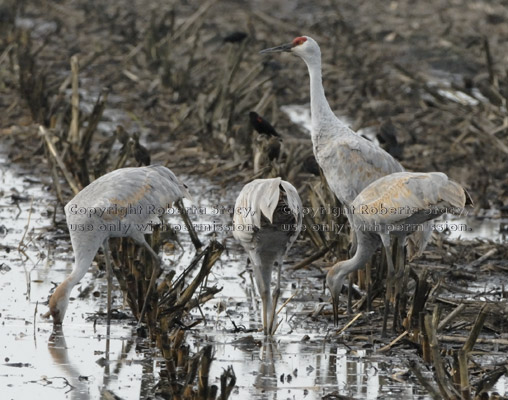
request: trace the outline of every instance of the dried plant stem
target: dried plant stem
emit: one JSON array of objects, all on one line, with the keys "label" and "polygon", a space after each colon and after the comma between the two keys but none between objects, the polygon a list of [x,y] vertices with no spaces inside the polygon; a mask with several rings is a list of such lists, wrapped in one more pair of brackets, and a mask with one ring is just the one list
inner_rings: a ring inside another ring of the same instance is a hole
[{"label": "dried plant stem", "polygon": [[71,68],[71,80],[72,94],[71,101],[72,111],[72,115],[69,132],[69,142],[76,146],[80,143],[79,132],[79,68],[78,55],[73,55],[70,60]]},{"label": "dried plant stem", "polygon": [[48,130],[41,125],[40,124],[39,129],[45,140],[45,142],[52,157],[54,158],[63,174],[66,180],[74,193],[77,194],[80,190],[77,183],[67,169],[64,162],[58,154],[54,145],[52,141],[52,137]]}]

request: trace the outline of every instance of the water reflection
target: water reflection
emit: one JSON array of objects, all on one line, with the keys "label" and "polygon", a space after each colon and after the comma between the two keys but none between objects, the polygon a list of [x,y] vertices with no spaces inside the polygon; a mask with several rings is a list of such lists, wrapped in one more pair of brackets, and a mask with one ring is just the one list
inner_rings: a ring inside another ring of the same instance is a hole
[{"label": "water reflection", "polygon": [[333,344],[327,349],[326,343],[323,341],[322,349],[321,350],[316,357],[316,375],[315,384],[319,386],[338,386],[337,365],[337,344]]},{"label": "water reflection", "polygon": [[277,349],[276,344],[272,338],[265,338],[265,339],[260,350],[260,360],[258,373],[255,379],[254,387],[255,387],[262,392],[261,399],[277,399],[277,376],[275,366],[274,354]]},{"label": "water reflection", "polygon": [[86,400],[90,399],[90,393],[88,381],[85,377],[82,377],[78,370],[71,362],[69,358],[67,345],[63,331],[61,326],[54,326],[48,342],[48,350],[54,362],[64,373],[66,378],[71,386],[70,391],[71,399],[80,400]]}]

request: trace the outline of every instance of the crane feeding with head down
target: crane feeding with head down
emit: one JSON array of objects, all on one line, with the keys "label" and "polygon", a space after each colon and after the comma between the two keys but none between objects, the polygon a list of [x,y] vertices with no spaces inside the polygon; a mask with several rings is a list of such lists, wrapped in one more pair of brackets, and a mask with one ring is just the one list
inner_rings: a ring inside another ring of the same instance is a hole
[{"label": "crane feeding with head down", "polygon": [[149,295],[156,279],[156,272],[161,262],[159,257],[146,241],[144,234],[151,233],[150,224],[160,224],[160,216],[177,201],[183,198],[191,199],[186,187],[169,169],[163,166],[148,166],[144,167],[118,169],[102,176],[81,190],[65,207],[66,218],[75,258],[74,268],[71,274],[56,288],[49,301],[49,311],[46,316],[52,315],[55,326],[62,324],[68,305],[71,290],[84,276],[91,264],[100,246],[104,248],[106,257],[108,257],[108,239],[112,237],[129,237],[142,246],[151,254],[156,265],[153,271],[139,320],[142,320]]},{"label": "crane feeding with head down", "polygon": [[[403,244],[407,235],[421,229],[421,224],[436,218],[445,213],[461,213],[466,205],[472,204],[469,194],[457,183],[449,179],[445,174],[437,172],[427,173],[419,173],[401,172],[388,175],[377,180],[366,187],[354,200],[350,205],[352,226],[357,235],[357,250],[352,259],[341,261],[334,265],[327,274],[326,281],[331,293],[334,313],[334,322],[337,323],[338,301],[345,278],[352,272],[363,268],[371,256],[381,243],[389,248],[391,234],[399,237],[398,243]],[[387,257],[389,268],[393,274],[394,267],[390,257]]]},{"label": "crane feeding with head down", "polygon": [[[263,314],[263,327],[265,335],[272,335],[277,328],[276,319],[276,307],[280,289],[280,271],[283,259],[286,254],[296,239],[301,229],[303,212],[301,200],[294,186],[280,178],[257,179],[245,185],[241,191],[236,201],[233,221],[234,227],[233,236],[239,241],[246,251],[253,266],[255,280],[262,300]],[[278,269],[276,288],[270,297],[270,290],[273,266]]]}]

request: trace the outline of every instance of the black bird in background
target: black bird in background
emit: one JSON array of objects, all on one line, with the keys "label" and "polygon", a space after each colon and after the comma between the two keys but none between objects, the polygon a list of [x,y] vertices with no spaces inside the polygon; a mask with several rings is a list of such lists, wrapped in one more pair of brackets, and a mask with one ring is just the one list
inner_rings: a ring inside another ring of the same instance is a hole
[{"label": "black bird in background", "polygon": [[305,171],[310,173],[316,176],[320,176],[320,169],[316,159],[314,155],[310,155],[304,159],[303,163],[303,167]]},{"label": "black bird in background", "polygon": [[380,125],[378,134],[376,136],[382,148],[394,157],[398,159],[402,159],[403,147],[397,140],[397,134],[396,129],[394,125],[390,119],[389,119]]},{"label": "black bird in background", "polygon": [[133,137],[135,141],[134,152],[134,157],[137,162],[138,162],[138,166],[147,166],[151,164],[151,159],[149,150],[139,142],[139,133],[134,133]]},{"label": "black bird in background", "polygon": [[249,112],[249,118],[252,126],[258,133],[267,135],[272,136],[280,137],[280,136],[275,129],[270,123],[253,111]]},{"label": "black bird in background", "polygon": [[239,31],[235,31],[226,35],[222,40],[226,43],[237,43],[241,42],[246,39],[248,35],[246,32]]},{"label": "black bird in background", "polygon": [[252,110],[249,114],[250,123],[253,128],[259,135],[254,140],[254,172],[257,173],[265,166],[272,161],[279,159],[281,151],[281,145],[282,139],[275,129],[270,123],[253,111]]}]

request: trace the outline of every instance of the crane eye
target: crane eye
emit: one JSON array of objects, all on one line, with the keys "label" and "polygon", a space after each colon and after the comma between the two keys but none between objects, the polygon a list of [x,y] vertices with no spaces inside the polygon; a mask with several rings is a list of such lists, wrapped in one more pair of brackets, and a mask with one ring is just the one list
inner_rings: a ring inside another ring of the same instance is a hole
[{"label": "crane eye", "polygon": [[307,41],[307,38],[305,37],[298,37],[294,39],[292,43],[293,45],[293,47],[301,45]]}]

